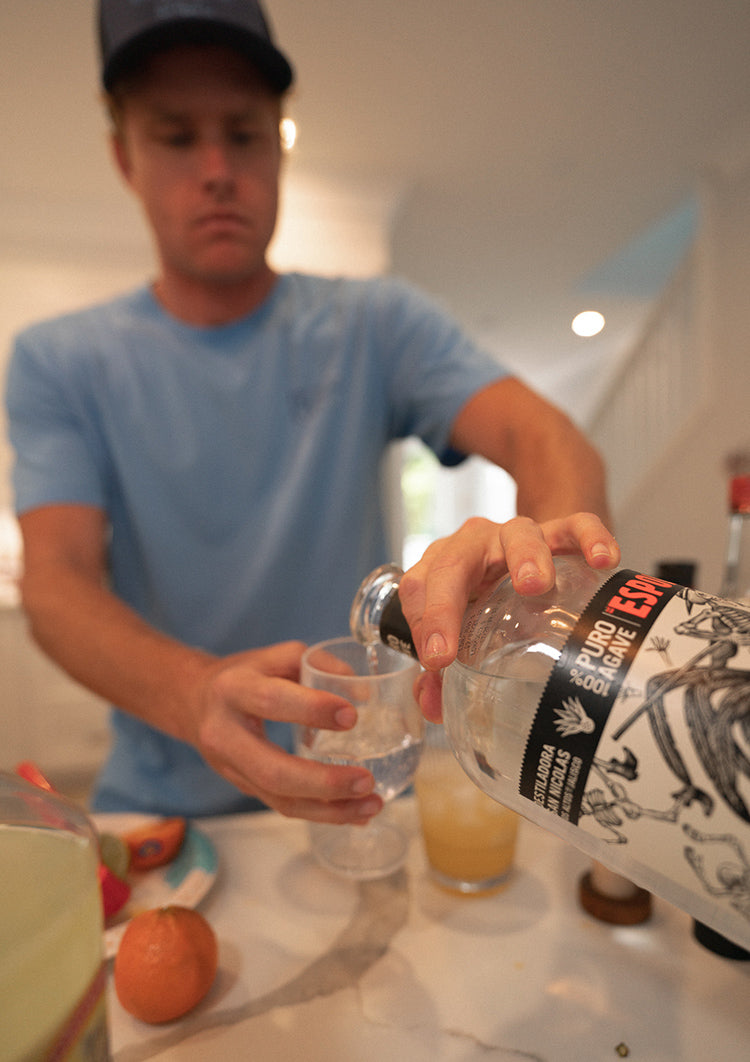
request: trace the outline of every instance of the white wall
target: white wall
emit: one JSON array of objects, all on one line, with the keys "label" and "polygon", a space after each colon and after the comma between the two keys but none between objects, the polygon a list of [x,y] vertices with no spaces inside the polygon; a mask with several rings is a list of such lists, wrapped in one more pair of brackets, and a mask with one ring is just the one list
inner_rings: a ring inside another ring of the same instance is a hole
[{"label": "white wall", "polygon": [[666,452],[659,456],[615,513],[617,533],[627,564],[649,570],[661,559],[695,559],[699,565],[699,586],[713,593],[719,589],[725,545],[727,480],[723,462],[730,451],[750,445],[750,165],[705,176],[703,192],[703,221],[697,249],[695,300],[695,341],[705,367],[700,402],[688,423]]}]

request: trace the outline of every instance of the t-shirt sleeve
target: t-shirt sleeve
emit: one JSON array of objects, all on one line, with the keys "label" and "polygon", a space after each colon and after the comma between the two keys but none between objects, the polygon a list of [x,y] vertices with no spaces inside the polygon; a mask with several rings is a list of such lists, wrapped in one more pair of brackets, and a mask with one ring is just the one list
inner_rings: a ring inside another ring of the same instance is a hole
[{"label": "t-shirt sleeve", "polygon": [[389,284],[389,302],[383,321],[384,335],[380,338],[390,355],[389,372],[391,431],[394,438],[418,436],[433,450],[444,465],[455,465],[466,457],[450,447],[450,435],[454,421],[460,410],[472,396],[493,382],[509,375],[508,370],[470,338],[454,319],[432,299],[400,281]]},{"label": "t-shirt sleeve", "polygon": [[6,381],[6,401],[10,440],[14,451],[13,480],[16,513],[20,514],[41,505],[67,503],[104,506],[103,478],[101,474],[101,440],[97,441],[95,427],[85,411],[85,395],[73,388],[66,372],[66,360],[57,356],[39,333],[29,332],[18,337],[13,348]]}]

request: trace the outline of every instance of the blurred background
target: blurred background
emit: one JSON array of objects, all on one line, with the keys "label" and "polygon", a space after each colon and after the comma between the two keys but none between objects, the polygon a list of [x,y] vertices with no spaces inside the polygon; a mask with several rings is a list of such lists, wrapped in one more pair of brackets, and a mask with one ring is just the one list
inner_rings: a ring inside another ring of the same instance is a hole
[{"label": "blurred background", "polygon": [[[691,559],[698,563],[698,586],[716,592],[724,553],[727,453],[750,444],[748,347],[750,324],[750,3],[740,0],[466,0],[461,5],[443,0],[268,0],[266,6],[279,44],[295,64],[297,82],[287,108],[297,127],[297,142],[288,155],[282,216],[272,255],[277,267],[355,275],[391,273],[409,278],[440,299],[493,354],[566,409],[593,437],[609,464],[615,522],[626,563],[649,571],[662,559]],[[110,163],[98,86],[93,0],[33,0],[32,6],[6,3],[0,6],[4,88],[0,109],[0,374],[14,332],[30,321],[114,294],[149,277],[152,258],[145,227]],[[513,484],[479,461],[454,472],[441,471],[418,444],[399,445],[388,464],[396,553],[412,561],[431,538],[453,530],[472,511],[503,519],[513,513]],[[20,563],[9,481],[10,455],[3,429],[0,465],[1,652],[9,705],[32,687],[61,723],[57,735],[42,721],[39,740],[58,749],[60,766],[88,741],[92,761],[101,756],[102,730],[71,731],[71,712],[86,699],[45,665],[24,639],[12,581]],[[602,332],[587,339],[573,334],[571,321],[582,310],[599,310],[607,321]],[[86,702],[81,727],[98,717]],[[27,745],[32,723],[15,724]]]}]

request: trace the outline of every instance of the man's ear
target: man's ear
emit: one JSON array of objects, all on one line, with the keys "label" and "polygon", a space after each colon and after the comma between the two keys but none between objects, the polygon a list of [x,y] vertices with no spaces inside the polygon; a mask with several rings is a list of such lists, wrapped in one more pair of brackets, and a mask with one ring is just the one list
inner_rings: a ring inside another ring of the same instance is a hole
[{"label": "man's ear", "polygon": [[113,132],[110,137],[110,144],[113,157],[117,168],[121,175],[129,185],[131,182],[131,175],[132,169],[128,149],[123,137],[119,132]]}]

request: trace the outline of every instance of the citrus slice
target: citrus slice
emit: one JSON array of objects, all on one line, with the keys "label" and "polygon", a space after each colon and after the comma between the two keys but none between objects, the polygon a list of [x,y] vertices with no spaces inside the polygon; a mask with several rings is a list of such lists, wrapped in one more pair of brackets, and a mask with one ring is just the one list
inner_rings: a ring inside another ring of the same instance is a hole
[{"label": "citrus slice", "polygon": [[182,817],[173,817],[155,821],[130,831],[122,835],[122,839],[127,845],[130,851],[130,869],[138,871],[149,870],[163,865],[171,861],[178,853],[185,837],[186,827],[186,819]]}]

